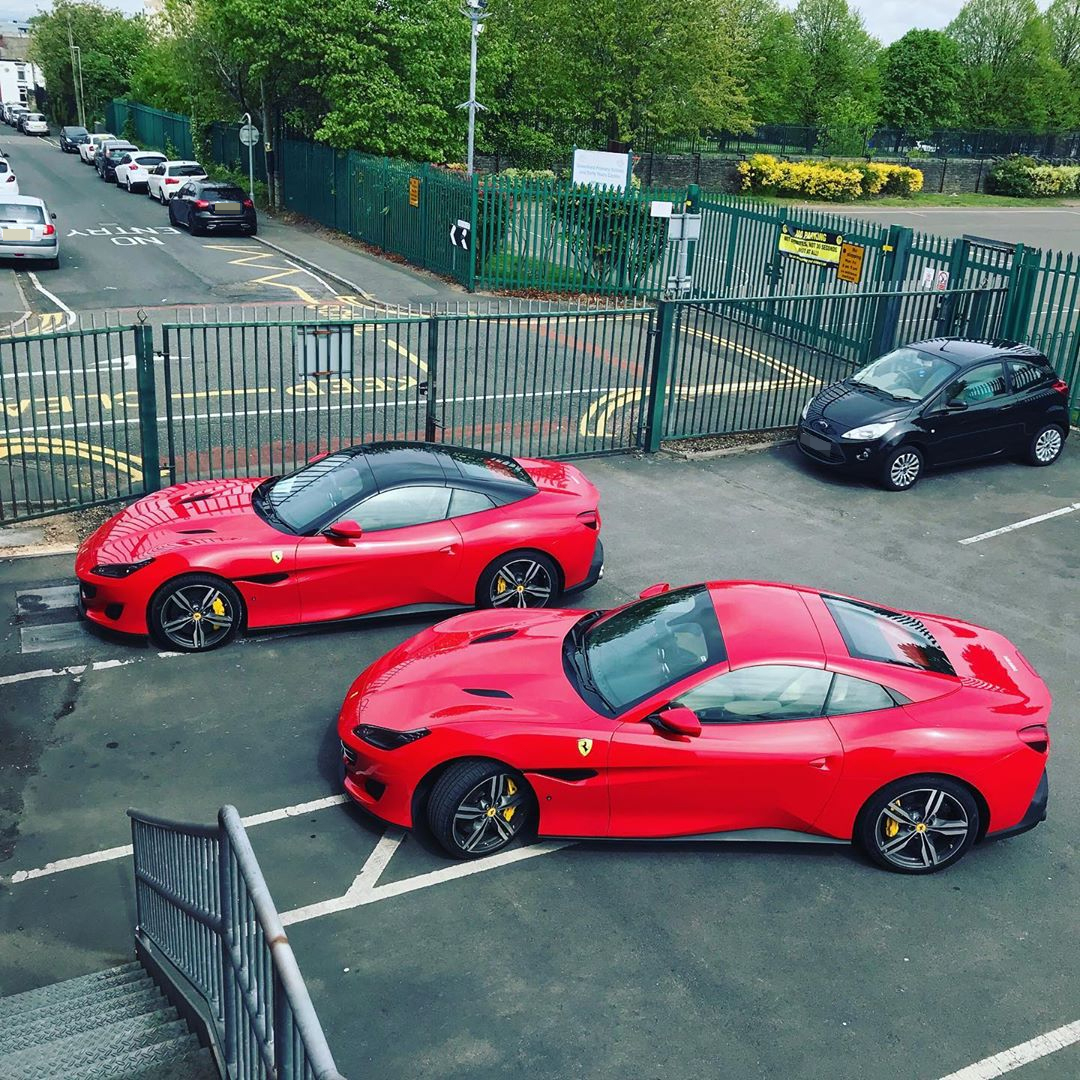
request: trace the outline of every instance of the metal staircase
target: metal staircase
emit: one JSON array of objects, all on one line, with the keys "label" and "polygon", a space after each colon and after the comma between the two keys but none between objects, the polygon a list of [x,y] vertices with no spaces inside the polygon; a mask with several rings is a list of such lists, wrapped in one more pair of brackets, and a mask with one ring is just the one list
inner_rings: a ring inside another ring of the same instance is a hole
[{"label": "metal staircase", "polygon": [[209,1050],[201,1047],[198,1039],[139,963],[133,963],[0,999],[0,1077],[9,1080],[220,1080]]}]

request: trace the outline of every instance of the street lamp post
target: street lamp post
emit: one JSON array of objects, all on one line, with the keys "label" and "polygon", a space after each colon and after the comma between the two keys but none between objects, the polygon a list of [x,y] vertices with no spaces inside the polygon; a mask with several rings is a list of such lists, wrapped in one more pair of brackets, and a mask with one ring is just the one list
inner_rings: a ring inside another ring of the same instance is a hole
[{"label": "street lamp post", "polygon": [[483,110],[487,108],[476,101],[477,47],[477,39],[483,28],[483,20],[489,15],[486,11],[487,0],[465,0],[460,12],[469,19],[471,26],[470,96],[469,100],[457,107],[469,109],[467,164],[468,175],[472,177],[474,170],[475,119],[477,110]]},{"label": "street lamp post", "polygon": [[86,127],[85,100],[81,59],[81,47],[73,44],[72,49],[77,65],[77,107],[80,125],[84,128]]}]

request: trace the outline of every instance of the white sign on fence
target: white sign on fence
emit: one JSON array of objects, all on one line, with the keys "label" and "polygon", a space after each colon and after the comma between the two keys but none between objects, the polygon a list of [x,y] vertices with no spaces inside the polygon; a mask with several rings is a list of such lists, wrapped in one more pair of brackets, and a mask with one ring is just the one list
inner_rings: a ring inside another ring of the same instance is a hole
[{"label": "white sign on fence", "polygon": [[622,191],[626,189],[632,169],[632,155],[628,153],[620,153],[574,149],[572,179],[574,184],[586,184],[612,187]]}]

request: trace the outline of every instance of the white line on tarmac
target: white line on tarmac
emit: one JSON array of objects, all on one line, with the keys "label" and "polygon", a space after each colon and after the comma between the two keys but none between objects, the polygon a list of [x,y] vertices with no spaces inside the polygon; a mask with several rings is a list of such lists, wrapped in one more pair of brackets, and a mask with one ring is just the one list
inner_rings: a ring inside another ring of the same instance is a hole
[{"label": "white line on tarmac", "polygon": [[[88,671],[102,671],[142,662],[147,656],[137,656],[133,658],[98,661],[87,664],[57,668],[41,669],[0,676],[0,687],[44,678],[71,676],[80,677]],[[188,654],[167,651],[155,653],[160,658],[173,658],[183,656]]]},{"label": "white line on tarmac", "polygon": [[949,1074],[940,1080],[991,1080],[1055,1052],[1080,1042],[1080,1020],[1058,1028]]},{"label": "white line on tarmac", "polygon": [[70,326],[76,321],[77,317],[76,313],[54,294],[42,286],[35,272],[29,272],[28,276],[30,281],[35,287],[40,292],[55,303],[61,310],[67,314],[66,326]]},{"label": "white line on tarmac", "polygon": [[283,925],[287,926],[427,888],[450,880],[454,880],[552,853],[571,845],[571,841],[545,842],[497,854],[470,862],[457,864],[378,887],[375,882],[403,837],[394,829],[384,836],[347,892],[340,897],[294,909],[283,914],[281,918]]},{"label": "white line on tarmac", "polygon": [[[108,861],[124,858],[132,854],[132,845],[127,845],[98,851],[83,855],[48,863],[41,868],[15,872],[9,880],[11,885]],[[348,802],[348,798],[344,793],[318,799],[245,817],[241,820],[245,828],[306,814]]]},{"label": "white line on tarmac", "polygon": [[1080,510],[1080,501],[1057,510],[1017,522],[1010,525],[959,540],[960,544],[967,545],[1017,530]]}]

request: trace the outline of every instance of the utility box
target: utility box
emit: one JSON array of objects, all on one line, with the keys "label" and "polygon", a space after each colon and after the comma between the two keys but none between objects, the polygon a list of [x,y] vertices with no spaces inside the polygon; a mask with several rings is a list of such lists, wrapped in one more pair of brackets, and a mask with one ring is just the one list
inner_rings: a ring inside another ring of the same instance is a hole
[{"label": "utility box", "polygon": [[299,375],[338,374],[353,371],[353,328],[350,324],[345,326],[331,325],[312,325],[296,328],[296,351]]}]

